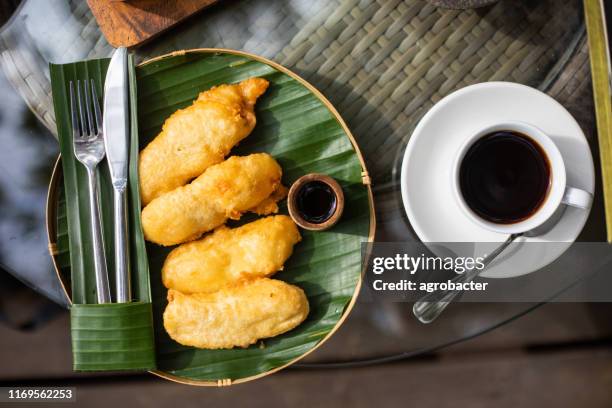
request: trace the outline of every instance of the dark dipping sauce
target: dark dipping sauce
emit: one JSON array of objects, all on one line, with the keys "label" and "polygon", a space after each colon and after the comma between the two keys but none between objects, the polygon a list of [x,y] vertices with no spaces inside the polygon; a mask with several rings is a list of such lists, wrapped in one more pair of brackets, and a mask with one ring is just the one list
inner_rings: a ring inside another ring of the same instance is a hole
[{"label": "dark dipping sauce", "polygon": [[537,211],[545,200],[549,190],[551,171],[548,158],[538,143],[526,135],[512,131],[498,131],[483,136],[470,147],[460,165],[459,177],[460,189],[465,201],[472,211],[482,218],[493,223],[510,224],[525,220]]},{"label": "dark dipping sauce", "polygon": [[337,205],[337,198],[332,188],[326,183],[319,181],[310,181],[303,185],[296,194],[296,206],[299,213],[305,221],[315,224],[319,224],[328,220],[335,212]]}]

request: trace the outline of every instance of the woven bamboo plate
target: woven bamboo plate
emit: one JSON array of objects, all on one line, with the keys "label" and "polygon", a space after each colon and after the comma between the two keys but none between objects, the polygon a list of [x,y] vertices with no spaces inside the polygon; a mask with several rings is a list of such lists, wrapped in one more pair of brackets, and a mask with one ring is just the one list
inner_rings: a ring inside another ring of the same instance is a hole
[{"label": "woven bamboo plate", "polygon": [[[245,349],[219,350],[201,350],[181,346],[170,339],[163,329],[161,315],[165,306],[166,292],[161,283],[160,268],[167,251],[153,245],[147,247],[154,309],[157,367],[152,373],[166,379],[191,385],[222,386],[249,381],[268,375],[292,364],[321,346],[345,321],[355,302],[361,285],[362,273],[361,244],[374,241],[375,221],[373,197],[368,173],[357,143],[342,118],[326,98],[310,84],[291,71],[265,58],[242,52],[223,49],[197,49],[176,52],[146,61],[137,66],[139,141],[142,148],[156,135],[164,119],[175,110],[190,104],[200,91],[216,84],[235,82],[251,76],[260,76],[269,80],[271,85],[256,107],[258,123],[253,133],[231,153],[244,154],[261,151],[271,153],[283,167],[283,183],[288,186],[301,175],[312,172],[327,173],[340,182],[347,197],[347,209],[339,223],[328,232],[301,231],[304,240],[297,245],[284,270],[274,277],[303,287],[308,297],[312,311],[306,321],[294,330]],[[50,250],[54,265],[66,293],[70,297],[69,283],[70,270],[61,159],[58,158],[50,184],[47,203],[47,226]],[[283,205],[280,213],[287,213]]]}]

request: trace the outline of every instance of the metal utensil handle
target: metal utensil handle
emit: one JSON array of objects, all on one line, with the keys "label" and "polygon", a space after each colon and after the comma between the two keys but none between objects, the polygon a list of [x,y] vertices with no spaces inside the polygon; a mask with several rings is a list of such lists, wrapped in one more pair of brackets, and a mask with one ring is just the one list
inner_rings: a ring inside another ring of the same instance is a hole
[{"label": "metal utensil handle", "polygon": [[98,186],[95,168],[87,168],[89,193],[91,229],[92,233],[94,262],[94,268],[95,274],[97,299],[98,303],[111,303],[107,267],[104,249],[104,245],[102,237],[99,201]]},{"label": "metal utensil handle", "polygon": [[116,294],[118,303],[131,302],[131,285],[130,278],[128,236],[127,211],[127,196],[125,187],[114,189],[114,231],[115,253],[116,277]]},{"label": "metal utensil handle", "polygon": [[[454,298],[463,292],[463,290],[456,289],[454,290],[438,290],[427,294],[414,304],[413,309],[413,313],[417,319],[423,323],[430,323],[436,319]],[[523,234],[513,234],[490,254],[483,261],[484,267],[480,269],[471,269],[465,273],[456,275],[450,282],[455,283],[469,283],[485,270],[488,265],[512,243],[517,238]]]}]

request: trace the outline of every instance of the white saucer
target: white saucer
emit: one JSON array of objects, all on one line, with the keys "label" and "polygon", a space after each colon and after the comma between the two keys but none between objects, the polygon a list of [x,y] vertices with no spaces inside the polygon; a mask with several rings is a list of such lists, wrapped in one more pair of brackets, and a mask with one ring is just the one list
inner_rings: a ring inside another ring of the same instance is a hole
[{"label": "white saucer", "polygon": [[[472,246],[474,252],[462,256],[479,256],[488,253],[508,236],[485,230],[468,219],[461,210],[452,194],[451,181],[451,167],[458,150],[466,138],[486,125],[513,120],[527,122],[541,129],[554,140],[564,158],[567,175],[567,185],[594,193],[594,167],[589,145],[579,125],[567,110],[551,97],[531,87],[507,82],[489,82],[466,87],[447,96],[438,102],[420,121],[410,139],[403,158],[401,173],[401,188],[403,203],[410,222],[420,240],[426,243],[461,242],[490,243]],[[547,234],[533,238],[518,238],[524,242],[544,242],[567,243],[548,246],[518,245],[503,256],[504,262],[496,262],[481,274],[485,277],[510,277],[524,275],[544,267],[562,255],[582,230],[590,211],[568,207],[559,221]]]}]

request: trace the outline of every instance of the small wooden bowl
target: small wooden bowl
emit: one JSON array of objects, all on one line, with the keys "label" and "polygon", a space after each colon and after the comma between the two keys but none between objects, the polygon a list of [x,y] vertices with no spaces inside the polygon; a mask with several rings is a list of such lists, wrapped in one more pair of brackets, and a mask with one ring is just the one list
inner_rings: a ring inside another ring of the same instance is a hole
[{"label": "small wooden bowl", "polygon": [[[307,230],[318,231],[329,229],[338,222],[342,215],[344,207],[344,196],[342,188],[337,181],[330,177],[322,174],[315,173],[311,173],[301,177],[293,183],[289,191],[287,202],[289,214],[295,223],[302,228]],[[312,223],[303,218],[297,206],[297,197],[299,192],[304,185],[314,181],[319,181],[329,186],[332,190],[336,197],[336,207],[333,214],[326,220],[320,223]]]}]

